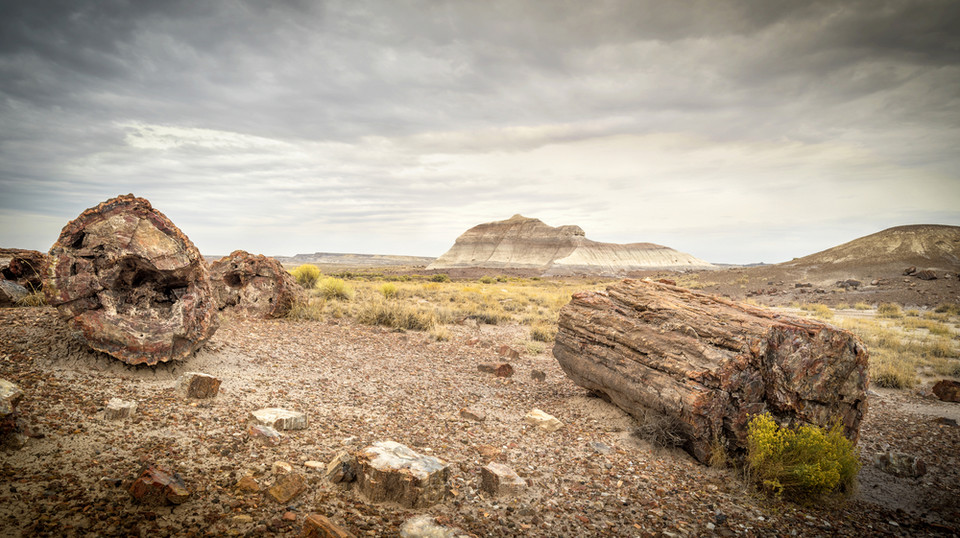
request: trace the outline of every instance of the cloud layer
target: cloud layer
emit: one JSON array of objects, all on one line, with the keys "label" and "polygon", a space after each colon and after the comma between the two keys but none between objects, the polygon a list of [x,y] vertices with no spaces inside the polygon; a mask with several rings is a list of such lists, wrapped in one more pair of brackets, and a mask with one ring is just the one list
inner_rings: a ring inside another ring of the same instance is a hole
[{"label": "cloud layer", "polygon": [[146,197],[184,230],[205,253],[225,253],[237,248],[270,254],[328,251],[439,255],[469,226],[522,213],[553,225],[578,224],[596,241],[659,242],[717,262],[784,261],[898,224],[960,222],[960,4],[945,0],[865,2],[825,2],[415,2],[21,2],[5,7],[0,24],[0,245],[47,250],[67,220],[108,197],[129,192]]}]

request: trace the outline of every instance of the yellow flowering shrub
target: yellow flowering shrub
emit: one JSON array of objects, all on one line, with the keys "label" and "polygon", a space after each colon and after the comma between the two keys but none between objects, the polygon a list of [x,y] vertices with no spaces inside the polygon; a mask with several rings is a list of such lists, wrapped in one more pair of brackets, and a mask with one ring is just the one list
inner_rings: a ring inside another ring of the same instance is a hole
[{"label": "yellow flowering shrub", "polygon": [[316,284],[319,279],[321,272],[317,266],[310,264],[303,264],[294,269],[290,272],[300,285],[308,289],[312,289]]},{"label": "yellow flowering shrub", "polygon": [[860,467],[856,449],[843,434],[842,425],[838,420],[828,431],[813,425],[803,425],[796,429],[781,428],[768,413],[753,416],[748,426],[748,442],[746,460],[748,474],[762,489],[799,500],[810,500],[827,494],[851,491]]}]

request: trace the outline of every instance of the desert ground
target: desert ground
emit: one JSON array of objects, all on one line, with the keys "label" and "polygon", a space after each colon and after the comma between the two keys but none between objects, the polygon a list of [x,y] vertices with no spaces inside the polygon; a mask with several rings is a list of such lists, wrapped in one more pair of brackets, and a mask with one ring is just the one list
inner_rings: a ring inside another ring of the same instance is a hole
[{"label": "desert ground", "polygon": [[[532,338],[532,329],[549,320],[573,290],[603,288],[600,279],[542,280],[503,276],[472,280],[403,281],[400,270],[373,272],[340,272],[349,295],[317,298],[313,309],[287,319],[261,320],[226,314],[213,338],[191,358],[154,367],[133,367],[86,347],[52,307],[0,308],[0,376],[18,384],[25,394],[19,407],[27,444],[0,453],[0,534],[7,536],[142,536],[299,535],[306,515],[318,512],[355,536],[396,536],[404,521],[425,513],[460,536],[769,536],[957,535],[960,531],[960,404],[941,402],[928,394],[930,375],[920,375],[910,388],[871,387],[868,413],[861,426],[859,490],[847,500],[832,499],[805,506],[767,496],[745,483],[737,469],[708,467],[654,435],[643,424],[566,379],[550,352],[549,336]],[[357,492],[331,483],[305,462],[329,462],[340,452],[389,439],[453,465],[446,501],[417,510],[367,502]],[[364,302],[394,284],[396,300],[422,312],[446,310],[429,332],[364,324]],[[178,472],[192,494],[183,504],[158,506],[136,502],[126,490],[147,462]],[[249,412],[264,407],[281,407],[306,413],[310,424],[306,430],[284,432],[281,444],[269,447],[246,435]],[[480,489],[480,468],[491,460],[507,464],[528,482],[523,492],[515,497],[493,497]],[[733,270],[729,274],[691,275],[662,275],[746,299],[750,282],[774,277],[750,275],[747,283]],[[187,400],[174,393],[175,380],[185,372],[204,372],[222,379],[220,393],[211,400]],[[287,462],[307,479],[308,489],[286,504],[275,503],[265,492],[280,475],[273,463]],[[928,472],[919,478],[900,478],[880,471],[872,459],[890,450],[922,457]],[[513,377],[501,378],[478,371],[477,364],[503,361],[497,351],[503,344],[519,351]],[[104,405],[114,397],[139,403],[133,419],[105,421]],[[553,432],[540,431],[521,420],[535,408],[561,419],[565,427]],[[235,484],[246,475],[255,478],[260,491],[241,491]],[[937,286],[937,303],[957,296],[942,279]],[[940,317],[956,346],[957,316]],[[869,310],[849,309],[849,317],[876,316],[875,302]],[[481,422],[460,417],[462,407],[486,416]],[[904,301],[904,308],[918,308],[920,317],[935,310]],[[846,311],[833,309],[829,322],[840,324]],[[479,297],[473,306],[456,303],[460,296]],[[546,373],[544,382],[531,377],[534,370]],[[902,294],[913,293],[905,281]]]}]

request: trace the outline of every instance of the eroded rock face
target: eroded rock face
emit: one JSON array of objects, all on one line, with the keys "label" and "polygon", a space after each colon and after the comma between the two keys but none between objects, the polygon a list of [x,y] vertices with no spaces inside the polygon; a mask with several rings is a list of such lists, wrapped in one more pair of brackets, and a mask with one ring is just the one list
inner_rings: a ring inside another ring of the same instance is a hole
[{"label": "eroded rock face", "polygon": [[471,267],[533,269],[548,275],[588,274],[622,274],[629,271],[652,269],[710,269],[714,265],[686,254],[663,246],[649,243],[616,244],[595,242],[586,238],[583,230],[577,226],[552,227],[537,219],[516,215],[507,220],[481,224],[468,230],[458,238],[451,249],[427,267],[427,269],[446,269]]},{"label": "eroded rock face", "polygon": [[579,293],[560,311],[559,330],[553,352],[563,369],[577,384],[601,394],[638,419],[650,410],[675,420],[686,439],[685,448],[700,461],[708,461],[712,441],[716,436],[735,452],[745,448],[747,423],[752,415],[768,412],[781,424],[805,423],[828,427],[834,419],[842,420],[845,435],[856,443],[866,404],[868,351],[853,334],[817,321],[792,317],[673,286],[646,281],[625,280],[601,292]]},{"label": "eroded rock face", "polygon": [[0,278],[18,283],[29,290],[41,290],[43,278],[48,256],[38,251],[10,248],[1,248],[0,253]]},{"label": "eroded rock face", "polygon": [[211,264],[210,271],[211,285],[220,311],[229,308],[255,317],[268,318],[282,317],[288,313],[296,301],[304,298],[303,289],[277,260],[261,255],[253,255],[238,249],[229,255]]},{"label": "eroded rock face", "polygon": [[87,210],[64,227],[57,242],[52,246],[44,286],[47,302],[52,305],[81,332],[90,346],[130,364],[153,364],[188,357],[216,331],[215,307],[204,262],[197,248],[167,217],[153,208],[148,201],[130,194],[111,199]]}]

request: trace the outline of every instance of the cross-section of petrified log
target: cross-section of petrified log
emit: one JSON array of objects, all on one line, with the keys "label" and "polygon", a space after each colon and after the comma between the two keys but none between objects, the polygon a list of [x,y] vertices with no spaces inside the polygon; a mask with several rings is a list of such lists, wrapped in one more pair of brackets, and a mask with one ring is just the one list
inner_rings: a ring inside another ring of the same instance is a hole
[{"label": "cross-section of petrified log", "polygon": [[42,286],[42,280],[47,261],[47,256],[39,251],[11,248],[0,248],[0,278],[16,282],[29,290],[40,290]]},{"label": "cross-section of petrified log", "polygon": [[210,269],[211,284],[218,308],[222,310],[229,308],[257,317],[270,318],[285,316],[296,301],[304,296],[302,287],[298,285],[293,276],[285,270],[279,262],[272,258],[261,255],[252,255],[240,249],[212,263]]},{"label": "cross-section of petrified log", "polygon": [[216,331],[215,308],[205,264],[199,252],[189,239],[164,215],[152,207],[148,201],[130,194],[111,199],[87,210],[64,227],[52,250],[43,289],[48,303],[57,307],[60,314],[80,330],[90,346],[130,364],[151,364],[184,358],[194,351]]},{"label": "cross-section of petrified log", "polygon": [[708,461],[715,436],[733,450],[745,448],[747,423],[751,415],[766,412],[783,424],[808,423],[828,427],[834,419],[842,420],[845,435],[856,443],[866,403],[868,351],[854,335],[821,322],[796,318],[670,285],[645,281],[625,280],[601,292],[579,293],[561,310],[554,354],[563,369],[577,384],[605,396],[627,412],[640,418],[648,409],[676,420],[687,440],[685,448],[700,461]]}]

